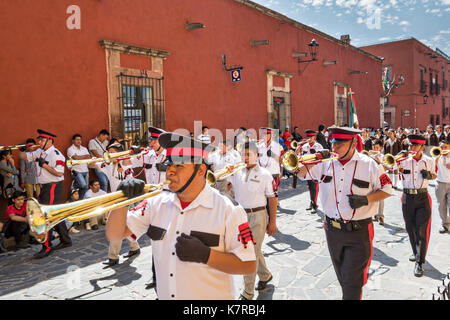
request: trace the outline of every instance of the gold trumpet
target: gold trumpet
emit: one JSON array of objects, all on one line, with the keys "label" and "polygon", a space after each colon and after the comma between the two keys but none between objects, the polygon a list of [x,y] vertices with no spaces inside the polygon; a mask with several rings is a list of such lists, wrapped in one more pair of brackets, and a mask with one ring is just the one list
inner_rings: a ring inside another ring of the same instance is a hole
[{"label": "gold trumpet", "polygon": [[[289,172],[295,172],[297,169],[300,163],[311,164],[321,162],[334,160],[339,158],[338,156],[328,157],[322,158],[316,154],[301,156],[297,155],[297,153],[291,150],[283,154],[282,161],[283,167]],[[329,151],[327,150],[322,150],[326,156],[327,153],[323,151]]]},{"label": "gold trumpet", "polygon": [[291,143],[291,149],[296,150],[298,148],[299,144],[300,143],[295,140],[294,139]]},{"label": "gold trumpet", "polygon": [[245,168],[246,168],[247,165],[243,162],[241,162],[234,166],[232,166],[231,171],[229,167],[213,172],[209,169],[206,175],[206,180],[210,185],[214,185],[217,181],[221,181],[241,170]]},{"label": "gold trumpet", "polygon": [[78,160],[74,160],[70,158],[66,159],[66,167],[71,170],[73,166],[83,164],[88,164],[100,162],[104,162],[107,164],[111,163],[111,160],[117,158],[125,156],[127,156],[133,153],[133,151],[132,150],[122,151],[124,152],[110,153],[106,151],[105,151],[102,158],[95,158]]},{"label": "gold trumpet", "polygon": [[434,158],[436,158],[442,155],[444,155],[444,156],[448,154],[449,150],[443,150],[439,147],[433,147],[430,151],[430,155]]},{"label": "gold trumpet", "polygon": [[401,152],[395,156],[389,153],[383,156],[383,165],[386,167],[391,168],[398,162],[409,157],[411,157],[415,155],[416,154],[412,153],[406,155],[406,153]]},{"label": "gold trumpet", "polygon": [[377,155],[381,152],[380,151],[372,150],[368,151],[366,150],[362,150],[360,153],[368,156]]},{"label": "gold trumpet", "polygon": [[41,243],[45,242],[48,234],[49,230],[66,219],[69,221],[80,221],[120,208],[156,195],[162,192],[164,185],[169,184],[171,180],[168,180],[163,183],[155,185],[147,184],[144,188],[144,194],[131,199],[127,199],[122,191],[118,191],[100,196],[83,200],[57,205],[40,205],[38,201],[34,198],[28,198],[27,203],[26,215],[29,224],[31,234]]}]

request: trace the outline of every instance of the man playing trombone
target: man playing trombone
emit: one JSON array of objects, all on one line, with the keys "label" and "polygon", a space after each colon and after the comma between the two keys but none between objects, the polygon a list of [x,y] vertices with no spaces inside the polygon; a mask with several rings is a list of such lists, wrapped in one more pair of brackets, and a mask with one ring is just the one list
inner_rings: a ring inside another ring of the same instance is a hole
[{"label": "man playing trombone", "polygon": [[372,217],[377,211],[379,201],[384,199],[392,194],[392,183],[380,165],[371,159],[356,152],[357,136],[361,131],[356,129],[344,127],[330,127],[330,133],[333,152],[337,153],[339,158],[325,162],[321,162],[313,166],[307,164],[298,166],[298,176],[304,178],[308,173],[313,179],[320,180],[319,195],[325,216],[324,226],[328,247],[335,271],[343,292],[343,299],[362,299],[362,288],[367,281],[368,271],[373,253],[372,242],[374,234],[373,230]]},{"label": "man playing trombone", "polygon": [[[143,202],[134,211],[123,208],[111,213],[107,225],[107,236],[112,242],[125,238],[136,239],[145,234],[151,238],[157,279],[157,293],[159,299],[233,299],[233,281],[232,274],[252,274],[256,267],[253,235],[249,227],[245,211],[239,206],[234,206],[230,200],[206,184],[205,176],[207,171],[207,145],[189,137],[170,133],[162,133],[158,139],[162,147],[166,149],[169,163],[166,173],[170,192],[164,192]],[[135,179],[129,179],[121,183],[120,188],[130,199],[141,194],[143,189],[143,181]]]}]

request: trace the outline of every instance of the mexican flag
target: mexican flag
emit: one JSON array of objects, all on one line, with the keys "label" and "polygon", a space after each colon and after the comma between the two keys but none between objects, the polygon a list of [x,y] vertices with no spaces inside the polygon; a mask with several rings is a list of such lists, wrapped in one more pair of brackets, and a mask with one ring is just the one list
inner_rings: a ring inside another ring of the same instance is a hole
[{"label": "mexican flag", "polygon": [[349,123],[349,127],[353,127],[354,123],[358,122],[356,107],[353,95],[355,94],[353,93],[350,88],[348,95],[350,96],[350,104]]}]

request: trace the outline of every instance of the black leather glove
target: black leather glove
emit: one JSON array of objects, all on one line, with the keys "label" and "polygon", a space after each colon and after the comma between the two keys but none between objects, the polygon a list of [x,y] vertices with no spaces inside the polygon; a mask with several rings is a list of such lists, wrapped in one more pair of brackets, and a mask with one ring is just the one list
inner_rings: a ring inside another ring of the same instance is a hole
[{"label": "black leather glove", "polygon": [[270,157],[272,156],[272,153],[270,149],[268,150],[267,151],[267,156]]},{"label": "black leather glove", "polygon": [[182,232],[181,236],[177,237],[177,242],[175,246],[177,255],[181,261],[202,263],[206,264],[209,258],[211,249],[202,242],[202,241],[195,237],[187,235]]},{"label": "black leather glove", "polygon": [[368,205],[368,201],[367,196],[357,195],[347,195],[349,198],[350,205],[352,209],[357,209],[363,206],[364,206]]},{"label": "black leather glove", "polygon": [[166,165],[168,164],[162,163],[157,163],[156,165],[157,171],[162,172],[166,172],[168,166]]},{"label": "black leather glove", "polygon": [[126,179],[120,182],[118,186],[117,191],[122,191],[127,198],[134,198],[144,193],[144,190],[145,182],[139,179],[131,178],[130,179]]},{"label": "black leather glove", "polygon": [[49,162],[42,158],[38,158],[37,161],[40,167],[43,167],[44,164],[48,164]]},{"label": "black leather glove", "polygon": [[431,172],[424,169],[422,169],[421,172],[423,179],[431,180],[432,178]]},{"label": "black leather glove", "polygon": [[27,148],[26,146],[22,146],[24,147],[20,147],[19,150],[21,152],[25,152]]}]

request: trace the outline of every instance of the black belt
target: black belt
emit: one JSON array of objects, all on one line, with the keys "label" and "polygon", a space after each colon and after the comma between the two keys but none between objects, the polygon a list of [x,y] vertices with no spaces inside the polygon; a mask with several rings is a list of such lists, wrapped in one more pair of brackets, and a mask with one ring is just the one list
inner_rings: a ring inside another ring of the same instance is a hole
[{"label": "black belt", "polygon": [[326,221],[328,225],[334,228],[339,230],[348,232],[361,230],[363,227],[368,226],[371,222],[372,224],[372,218],[369,218],[361,220],[345,222],[343,220],[337,219],[333,219],[326,216]]},{"label": "black belt", "polygon": [[414,194],[427,193],[428,191],[428,189],[426,188],[422,188],[420,189],[404,189],[403,192],[407,194]]},{"label": "black belt", "polygon": [[247,209],[243,209],[248,213],[260,211],[264,209],[266,209],[266,207],[264,206],[260,207]]}]

